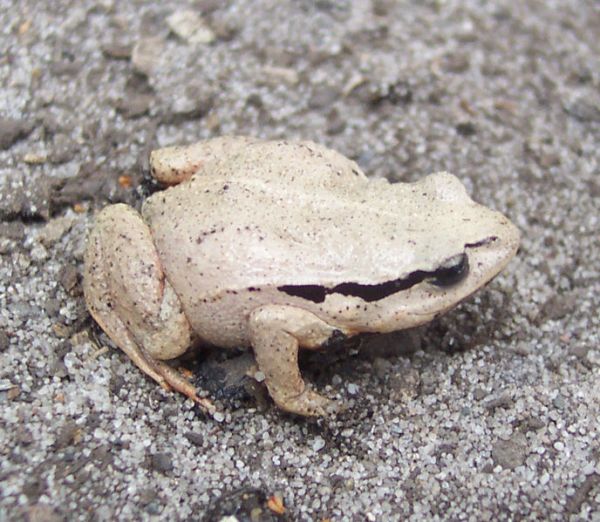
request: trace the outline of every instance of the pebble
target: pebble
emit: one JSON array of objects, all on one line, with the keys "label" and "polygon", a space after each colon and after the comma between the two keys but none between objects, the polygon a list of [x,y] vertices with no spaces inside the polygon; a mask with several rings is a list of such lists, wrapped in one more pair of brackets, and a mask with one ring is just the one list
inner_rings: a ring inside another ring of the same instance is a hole
[{"label": "pebble", "polygon": [[180,10],[172,13],[167,19],[167,24],[173,33],[182,39],[192,44],[210,44],[216,39],[216,35],[207,23],[199,14],[192,10]]},{"label": "pebble", "polygon": [[566,294],[554,294],[543,304],[541,311],[541,319],[559,320],[573,313],[576,309],[576,304],[579,298],[578,292],[574,291]]},{"label": "pebble", "polygon": [[118,60],[127,60],[131,58],[132,52],[132,47],[131,43],[125,43],[114,41],[103,45],[101,48],[103,53],[106,57]]},{"label": "pebble", "polygon": [[188,432],[183,436],[189,441],[196,446],[202,446],[204,442],[204,437],[201,433],[193,432]]},{"label": "pebble", "polygon": [[317,437],[313,440],[312,447],[313,451],[317,452],[324,448],[325,446],[325,442],[323,438],[321,437]]},{"label": "pebble", "polygon": [[60,270],[59,280],[61,285],[69,295],[75,295],[75,291],[78,287],[79,279],[79,274],[78,270],[76,266],[71,264],[67,264]]},{"label": "pebble", "polygon": [[163,53],[164,41],[159,37],[143,37],[134,44],[131,55],[131,62],[136,71],[147,76],[151,75],[157,67]]},{"label": "pebble", "polygon": [[325,84],[319,84],[313,87],[311,95],[308,102],[309,109],[320,109],[331,105],[339,98],[340,94],[335,88]]},{"label": "pebble", "polygon": [[163,99],[166,100],[166,107],[163,115],[161,119],[162,123],[169,124],[179,124],[186,121],[197,120],[201,118],[210,111],[213,106],[214,100],[214,94],[202,86],[190,84],[186,86],[183,90],[178,89],[171,92],[167,92],[163,95]]},{"label": "pebble", "polygon": [[358,394],[359,390],[359,388],[356,384],[352,383],[349,383],[347,386],[348,393],[351,395],[355,395]]},{"label": "pebble", "polygon": [[565,103],[564,107],[566,112],[574,118],[583,122],[600,122],[600,100],[584,96],[580,96],[574,100]]},{"label": "pebble", "polygon": [[0,330],[0,352],[4,352],[5,351],[9,348],[10,342],[9,338],[7,334],[4,330]]},{"label": "pebble", "polygon": [[37,238],[43,245],[47,247],[51,246],[63,237],[63,235],[69,231],[75,222],[75,218],[70,216],[62,216],[51,220],[37,233]]},{"label": "pebble", "polygon": [[7,150],[16,142],[28,136],[34,128],[33,124],[24,120],[0,117],[0,150]]},{"label": "pebble", "polygon": [[491,450],[492,458],[496,465],[499,465],[505,469],[509,469],[511,470],[523,464],[526,456],[526,451],[522,441],[514,439],[510,439],[508,440],[499,440],[493,445]]},{"label": "pebble", "polygon": [[150,459],[152,469],[153,469],[162,473],[167,473],[171,472],[174,468],[171,456],[167,453],[160,452],[152,454]]}]

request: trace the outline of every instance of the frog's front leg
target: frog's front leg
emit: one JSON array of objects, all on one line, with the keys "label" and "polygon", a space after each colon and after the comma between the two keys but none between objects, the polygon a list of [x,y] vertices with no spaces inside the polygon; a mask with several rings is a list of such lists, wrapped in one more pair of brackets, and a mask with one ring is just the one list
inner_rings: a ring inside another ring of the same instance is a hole
[{"label": "frog's front leg", "polygon": [[260,371],[264,373],[266,383],[269,393],[277,405],[284,410],[306,416],[323,416],[330,401],[307,387],[301,376],[298,364],[298,346],[305,348],[317,348],[339,333],[338,329],[329,325],[308,311],[290,306],[267,305],[253,311],[249,319],[249,327],[250,339]]},{"label": "frog's front leg", "polygon": [[223,136],[183,146],[172,146],[154,150],[150,153],[150,171],[153,177],[161,183],[168,185],[175,185],[188,179],[193,175],[202,171],[203,166],[216,159],[227,157],[235,154],[250,144],[254,143],[258,140],[249,137],[233,136]]},{"label": "frog's front leg", "polygon": [[179,356],[191,345],[192,330],[184,314],[178,297],[164,275],[149,229],[137,212],[126,205],[119,204],[107,207],[97,216],[95,225],[88,238],[84,271],[84,296],[92,316],[118,347],[122,349],[141,370],[167,389],[174,389],[190,397],[208,411],[214,409],[210,402],[197,396],[195,388],[176,371],[161,361]]}]

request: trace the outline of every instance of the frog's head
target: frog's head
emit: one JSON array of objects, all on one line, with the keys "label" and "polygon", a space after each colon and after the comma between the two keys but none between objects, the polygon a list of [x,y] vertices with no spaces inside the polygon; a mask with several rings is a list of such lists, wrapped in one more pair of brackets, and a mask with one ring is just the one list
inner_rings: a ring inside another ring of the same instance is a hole
[{"label": "frog's head", "polygon": [[379,290],[390,295],[377,300],[378,308],[383,307],[377,330],[382,331],[410,327],[425,323],[448,310],[486,284],[500,272],[517,252],[520,236],[518,229],[503,215],[473,201],[457,178],[450,174],[444,172],[431,175],[412,185],[414,206],[431,210],[419,217],[421,229],[415,234],[412,259],[402,271],[401,277],[378,286]]},{"label": "frog's head", "polygon": [[[297,275],[298,284],[278,286],[278,291],[318,306],[318,310],[350,332],[384,332],[417,326],[427,322],[446,311],[487,283],[504,268],[516,252],[519,244],[519,231],[506,217],[473,201],[455,175],[441,172],[429,176],[414,184],[389,184],[383,180],[368,185],[373,192],[360,195],[371,204],[369,209],[361,208],[365,215],[357,228],[354,223],[336,228],[339,236],[330,238],[334,258],[324,256],[319,279],[315,283],[312,271]],[[350,249],[346,233],[354,239]],[[334,264],[335,270],[328,270]]]}]

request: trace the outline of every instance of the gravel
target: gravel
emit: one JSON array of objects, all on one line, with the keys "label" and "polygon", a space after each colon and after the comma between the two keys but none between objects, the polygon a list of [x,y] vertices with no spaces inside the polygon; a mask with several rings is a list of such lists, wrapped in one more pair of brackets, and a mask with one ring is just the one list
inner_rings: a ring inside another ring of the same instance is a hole
[{"label": "gravel", "polygon": [[[600,8],[594,0],[396,2],[388,0],[289,2],[270,0],[127,2],[0,1],[0,79],[0,520],[234,520],[404,520],[600,520],[600,145]],[[85,236],[97,209],[120,200],[139,207],[143,195],[157,189],[146,178],[149,149],[225,134],[314,139],[356,159],[370,176],[410,182],[439,169],[456,173],[478,201],[508,214],[523,232],[520,253],[501,276],[451,313],[416,331],[349,342],[324,353],[302,354],[305,379],[345,407],[328,419],[310,421],[281,414],[265,396],[264,389],[229,373],[240,366],[217,350],[202,349],[182,360],[221,409],[219,420],[205,418],[190,402],[155,385],[107,341],[85,310],[79,285]],[[200,371],[204,363],[220,368],[218,376]]]}]

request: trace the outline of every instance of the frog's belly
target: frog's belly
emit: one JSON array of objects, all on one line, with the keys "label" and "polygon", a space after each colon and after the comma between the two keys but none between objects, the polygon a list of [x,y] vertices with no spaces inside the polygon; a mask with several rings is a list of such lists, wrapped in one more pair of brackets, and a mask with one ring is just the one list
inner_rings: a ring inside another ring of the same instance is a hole
[{"label": "frog's belly", "polygon": [[233,293],[233,291],[226,291],[222,294],[212,297],[190,298],[185,296],[185,292],[181,292],[183,307],[187,317],[195,333],[202,341],[225,348],[250,346],[248,327],[249,318],[253,310],[266,305],[292,305],[292,299],[287,299],[274,291],[256,289],[255,291],[248,292],[241,298],[239,293]]}]

